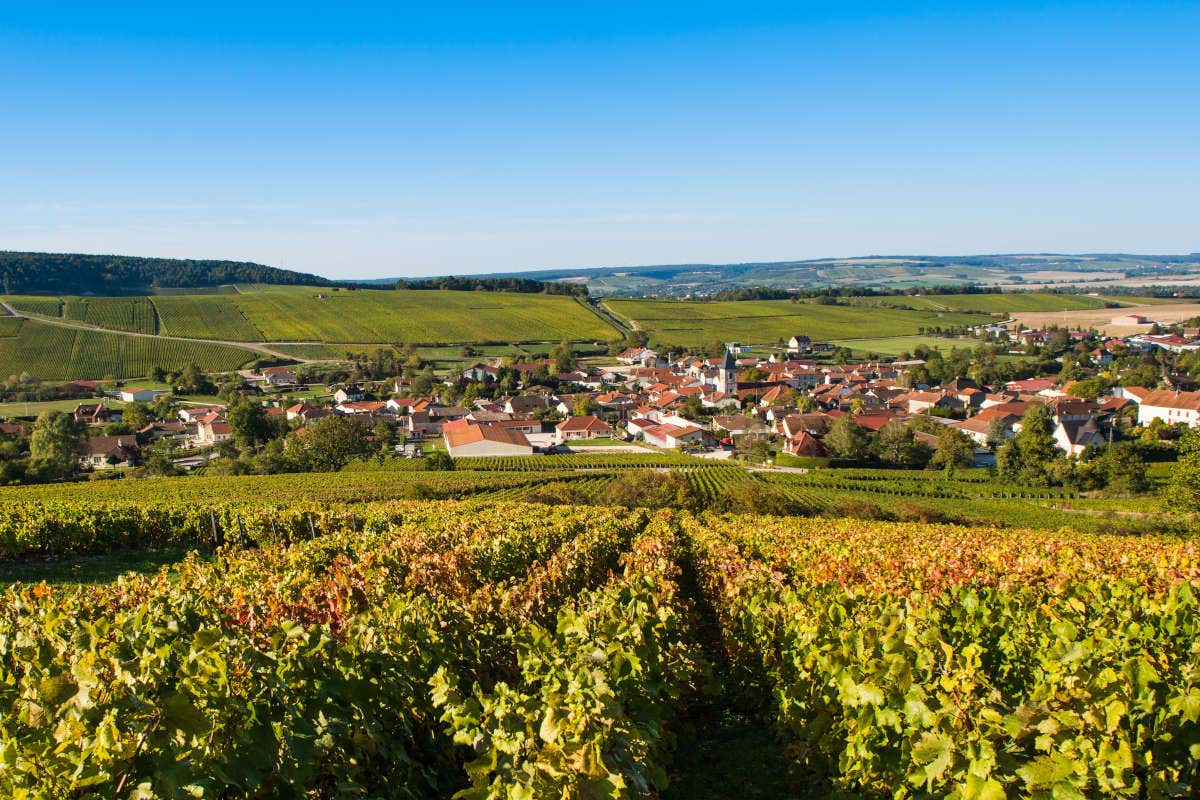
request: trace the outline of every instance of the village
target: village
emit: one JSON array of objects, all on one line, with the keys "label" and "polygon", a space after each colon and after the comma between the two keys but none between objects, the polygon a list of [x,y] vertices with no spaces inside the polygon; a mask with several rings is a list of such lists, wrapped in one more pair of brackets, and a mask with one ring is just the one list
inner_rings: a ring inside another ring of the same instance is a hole
[{"label": "village", "polygon": [[[745,458],[799,468],[860,461],[871,456],[828,435],[844,417],[865,437],[905,428],[906,444],[930,457],[950,441],[962,466],[992,467],[999,446],[1019,433],[1028,410],[1037,405],[1048,411],[1055,446],[1068,457],[1106,447],[1132,428],[1200,426],[1200,392],[1191,391],[1191,377],[1169,365],[1200,349],[1200,329],[1184,327],[1114,339],[1079,330],[1012,330],[991,326],[972,332],[992,343],[1026,352],[1063,351],[1053,359],[1062,371],[988,384],[965,373],[934,382],[922,357],[834,364],[829,346],[799,333],[767,357],[751,355],[748,347],[730,341],[714,356],[673,355],[645,346],[629,347],[601,365],[574,359],[566,372],[554,372],[562,358],[519,363],[490,359],[440,377],[415,393],[416,378],[338,383],[315,393],[293,366],[270,367],[245,378],[234,398],[252,400],[278,433],[302,437],[306,427],[331,416],[353,420],[394,457],[420,457],[440,450],[451,457],[534,456],[586,449],[592,453],[679,450],[710,459]],[[166,448],[175,467],[183,471],[206,467],[231,451],[237,432],[226,403],[173,403],[169,391],[128,386],[106,392],[98,381],[75,381],[75,389],[102,396],[77,404],[71,417],[86,430],[78,466],[94,472],[142,465],[148,448]],[[28,432],[26,422],[0,422],[0,435]],[[898,466],[922,465],[895,459]]]}]

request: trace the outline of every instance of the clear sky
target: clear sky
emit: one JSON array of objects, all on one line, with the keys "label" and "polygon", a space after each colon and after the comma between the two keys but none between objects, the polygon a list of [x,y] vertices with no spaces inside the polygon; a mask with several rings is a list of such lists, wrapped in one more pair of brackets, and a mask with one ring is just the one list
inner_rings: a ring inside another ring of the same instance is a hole
[{"label": "clear sky", "polygon": [[1187,252],[1200,250],[1200,2],[795,2],[559,3],[4,3],[0,24],[0,248],[244,259],[340,277],[378,277],[601,265],[776,260],[882,253],[1073,251]]}]

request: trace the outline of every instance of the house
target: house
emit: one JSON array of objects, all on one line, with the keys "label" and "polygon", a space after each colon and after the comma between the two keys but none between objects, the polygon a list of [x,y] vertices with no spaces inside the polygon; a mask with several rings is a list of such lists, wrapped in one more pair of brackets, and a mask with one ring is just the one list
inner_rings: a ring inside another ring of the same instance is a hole
[{"label": "house", "polygon": [[28,426],[22,423],[6,422],[0,421],[0,435],[8,436],[21,437],[28,435],[29,430]]},{"label": "house", "polygon": [[801,432],[806,431],[815,435],[824,435],[832,425],[834,419],[826,414],[818,412],[810,413],[795,413],[784,416],[776,422],[776,431],[788,438],[793,438]]},{"label": "house", "polygon": [[659,423],[653,419],[645,417],[637,417],[627,421],[626,425],[626,429],[630,436],[636,438],[644,438],[643,434],[645,430],[656,427]]},{"label": "house", "polygon": [[1082,453],[1090,446],[1103,446],[1106,442],[1105,437],[1094,419],[1089,418],[1085,421],[1058,419],[1053,434],[1057,446],[1071,456],[1076,456]]},{"label": "house", "polygon": [[197,419],[197,425],[196,442],[201,445],[213,445],[231,438],[231,430],[229,424],[219,415],[213,414]]},{"label": "house", "polygon": [[[498,420],[487,423],[494,427],[502,428],[507,430],[520,432],[527,435],[541,433],[542,429],[542,423],[535,419],[511,418],[513,419]],[[446,425],[456,424],[468,418],[459,418],[461,419],[446,423]]]},{"label": "house", "polygon": [[1200,392],[1188,392],[1164,390],[1148,391],[1138,402],[1138,424],[1144,426],[1157,419],[1169,424],[1183,423],[1191,427],[1200,426]]},{"label": "house", "polygon": [[568,417],[555,426],[555,442],[564,443],[571,440],[603,438],[611,437],[613,430],[609,424],[593,415]]},{"label": "house", "polygon": [[341,404],[349,402],[355,402],[363,400],[365,396],[360,387],[355,384],[350,384],[346,386],[338,388],[333,394],[333,398],[336,404]]},{"label": "house", "polygon": [[148,403],[154,401],[158,394],[155,390],[136,388],[129,388],[121,390],[120,395],[120,399],[124,402],[128,403],[137,402]]},{"label": "house", "polygon": [[528,414],[549,408],[550,403],[547,398],[541,395],[524,395],[510,398],[506,401],[503,408],[505,412],[516,414]]},{"label": "house", "polygon": [[162,439],[179,440],[185,440],[190,436],[196,435],[196,426],[181,422],[158,422],[148,424],[137,431],[138,438],[148,441],[157,441]]},{"label": "house", "polygon": [[226,410],[224,406],[214,405],[206,406],[191,406],[179,409],[177,415],[182,422],[187,423],[194,423],[200,418],[212,414],[221,414]]},{"label": "house", "polygon": [[647,368],[654,368],[660,366],[662,360],[657,352],[646,348],[638,348],[630,348],[617,355],[617,359],[624,364],[632,366],[639,366]]},{"label": "house", "polygon": [[288,407],[285,411],[286,419],[290,421],[298,420],[305,424],[327,416],[331,413],[329,410],[311,405],[301,402]]},{"label": "house", "polygon": [[296,374],[294,370],[288,367],[274,367],[262,370],[262,375],[268,385],[275,386],[289,386],[296,384]]},{"label": "house", "polygon": [[1038,378],[1036,379],[1030,379],[1011,381],[1005,384],[1005,388],[1011,392],[1020,393],[1037,394],[1054,388],[1056,381],[1052,378]]},{"label": "house", "polygon": [[467,380],[478,382],[482,382],[489,378],[493,380],[498,379],[500,370],[498,367],[490,366],[483,363],[476,363],[465,369],[462,373],[462,377]]},{"label": "house", "polygon": [[642,436],[647,443],[660,448],[669,449],[677,448],[685,444],[699,444],[704,439],[704,433],[702,429],[693,425],[682,426],[671,424],[662,424],[642,430]]},{"label": "house", "polygon": [[824,446],[816,437],[806,431],[801,431],[795,436],[790,438],[783,444],[782,451],[787,454],[798,457],[823,457],[827,454]]},{"label": "house", "polygon": [[78,422],[82,422],[88,425],[108,424],[113,418],[113,412],[102,403],[84,403],[77,406],[73,413],[74,419]]},{"label": "house", "polygon": [[723,415],[715,416],[712,421],[713,427],[718,433],[723,432],[733,439],[749,435],[770,435],[770,429],[761,421],[755,417],[743,414],[735,414],[733,415]]},{"label": "house", "polygon": [[789,356],[796,355],[809,352],[812,345],[812,341],[810,337],[802,335],[798,335],[791,337],[788,342],[787,351]]},{"label": "house", "polygon": [[533,455],[533,447],[522,432],[489,425],[478,424],[468,420],[454,421],[443,435],[448,453],[453,457]]},{"label": "house", "polygon": [[381,414],[389,411],[387,404],[381,401],[351,401],[340,403],[334,409],[343,414],[351,415],[372,414]]},{"label": "house", "polygon": [[981,414],[961,422],[956,422],[952,425],[971,438],[975,444],[984,446],[988,444],[989,435],[995,430],[1005,438],[1010,438],[1015,435],[1015,427],[1021,422],[1021,417],[1013,414],[1002,414],[985,416]]},{"label": "house", "polygon": [[101,436],[89,437],[82,450],[79,461],[81,465],[97,469],[110,469],[122,466],[135,466],[139,458],[139,447],[134,436],[126,435],[124,436]]},{"label": "house", "polygon": [[902,400],[908,413],[913,414],[927,412],[935,408],[950,410],[961,408],[965,404],[954,395],[939,391],[913,391],[897,399]]}]

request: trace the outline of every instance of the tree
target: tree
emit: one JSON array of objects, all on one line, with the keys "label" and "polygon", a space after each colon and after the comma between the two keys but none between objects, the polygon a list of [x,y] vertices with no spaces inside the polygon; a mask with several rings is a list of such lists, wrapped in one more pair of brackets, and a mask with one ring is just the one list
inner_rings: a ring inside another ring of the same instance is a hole
[{"label": "tree", "polygon": [[31,468],[42,477],[49,479],[69,477],[76,469],[86,429],[69,414],[62,411],[46,411],[36,420],[30,443]]},{"label": "tree", "polygon": [[564,339],[551,353],[550,357],[554,362],[555,371],[558,373],[565,373],[574,370],[576,366],[577,360],[569,342]]},{"label": "tree", "polygon": [[1190,428],[1178,441],[1179,462],[1172,471],[1170,479],[1164,493],[1164,498],[1172,508],[1186,512],[1200,512],[1200,429]]},{"label": "tree", "polygon": [[1119,494],[1124,495],[1141,493],[1147,490],[1149,482],[1145,463],[1133,444],[1129,442],[1120,442],[1104,448],[1087,466],[1094,481],[1106,489],[1109,494]]},{"label": "tree", "polygon": [[691,395],[686,398],[680,410],[680,416],[693,421],[698,420],[704,413],[704,407],[699,395]]},{"label": "tree", "polygon": [[432,451],[422,459],[421,468],[426,471],[451,471],[455,469],[455,464],[452,457],[443,451]]},{"label": "tree", "polygon": [[830,428],[824,439],[824,444],[834,456],[842,460],[857,461],[865,460],[868,456],[870,451],[870,439],[867,430],[856,422],[850,415],[844,415],[837,418]]},{"label": "tree", "polygon": [[947,472],[951,472],[958,467],[968,467],[974,462],[974,443],[971,438],[961,431],[944,424],[938,434],[938,446],[931,459],[929,465],[936,468],[944,468]]},{"label": "tree", "polygon": [[582,394],[575,401],[572,408],[572,414],[575,416],[585,416],[595,414],[598,408],[594,399],[590,395]]},{"label": "tree", "polygon": [[184,394],[210,395],[215,393],[217,388],[199,366],[195,364],[189,364],[184,369],[175,383],[176,388]]},{"label": "tree", "polygon": [[1050,409],[1041,403],[1030,407],[1023,418],[1021,430],[1016,437],[1005,443],[997,452],[997,468],[1004,478],[1025,485],[1047,486],[1058,482],[1057,477],[1065,463],[1062,451],[1058,447],[1053,436],[1053,423]]},{"label": "tree", "polygon": [[366,426],[359,421],[340,415],[329,415],[293,434],[294,446],[298,449],[301,461],[312,471],[338,471],[351,461],[371,453],[372,446]]},{"label": "tree", "polygon": [[431,394],[436,378],[434,370],[432,366],[426,366],[413,380],[412,390],[415,396],[425,396]]},{"label": "tree", "polygon": [[398,442],[397,427],[395,423],[385,419],[380,419],[376,424],[374,428],[373,434],[380,453],[383,455],[393,455],[395,451],[395,446]]},{"label": "tree", "polygon": [[122,410],[122,421],[129,424],[132,429],[136,431],[155,421],[156,417],[147,404],[138,402],[126,404]]},{"label": "tree", "polygon": [[252,400],[241,399],[230,407],[226,415],[232,437],[240,448],[247,450],[256,448],[273,438],[274,428],[262,405]]},{"label": "tree", "polygon": [[1157,386],[1159,381],[1159,371],[1153,364],[1141,364],[1124,371],[1120,375],[1120,382],[1122,386],[1133,387],[1153,388]]},{"label": "tree", "polygon": [[932,453],[929,447],[915,437],[913,430],[901,421],[892,421],[879,430],[873,440],[873,449],[877,457],[885,463],[905,467],[922,467],[929,462]]}]

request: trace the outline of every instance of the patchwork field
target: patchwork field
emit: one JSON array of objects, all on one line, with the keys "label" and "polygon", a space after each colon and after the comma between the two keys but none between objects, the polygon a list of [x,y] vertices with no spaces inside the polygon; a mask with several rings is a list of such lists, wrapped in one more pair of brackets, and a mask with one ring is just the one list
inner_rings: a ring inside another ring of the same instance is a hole
[{"label": "patchwork field", "polygon": [[179,369],[194,362],[206,370],[222,371],[235,369],[255,359],[258,355],[241,347],[181,341],[65,327],[26,319],[15,336],[0,339],[0,376],[28,373],[43,379],[89,379],[143,377],[159,366],[168,369]]},{"label": "patchwork field", "polygon": [[1115,317],[1133,314],[1145,316],[1151,321],[1167,324],[1180,322],[1200,316],[1200,304],[1193,302],[1175,302],[1130,306],[1124,308],[1049,312],[1017,312],[1012,315],[1022,327],[1045,327],[1053,325],[1075,329],[1095,328],[1108,335],[1121,336],[1148,332],[1152,325],[1113,325],[1111,321]]},{"label": "patchwork field", "polygon": [[954,327],[981,324],[993,317],[965,313],[835,305],[783,301],[699,302],[629,299],[607,299],[606,304],[617,314],[636,323],[637,327],[648,332],[652,340],[663,345],[694,346],[717,340],[757,344],[773,344],[797,334],[807,335],[820,341],[861,337],[888,337],[919,334],[922,329]]}]

